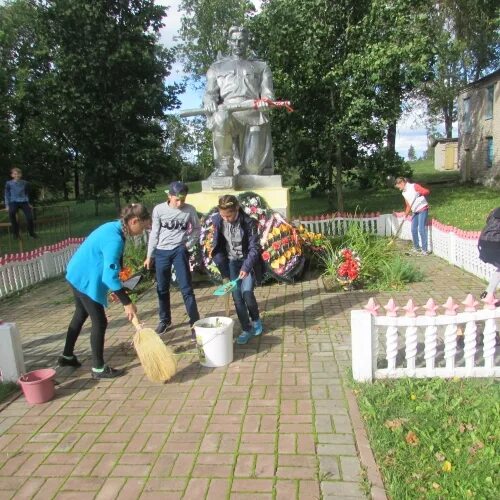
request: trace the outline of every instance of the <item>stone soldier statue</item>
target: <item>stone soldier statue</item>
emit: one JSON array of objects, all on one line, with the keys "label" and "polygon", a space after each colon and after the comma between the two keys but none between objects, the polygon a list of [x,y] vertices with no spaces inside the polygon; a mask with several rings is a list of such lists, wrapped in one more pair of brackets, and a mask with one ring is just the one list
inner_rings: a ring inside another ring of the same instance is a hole
[{"label": "stone soldier statue", "polygon": [[[269,107],[265,99],[274,100],[272,77],[271,71],[265,62],[246,57],[248,42],[248,32],[244,27],[234,26],[228,30],[228,41],[231,51],[231,56],[219,58],[211,65],[207,73],[207,84],[203,102],[207,115],[207,125],[212,130],[213,138],[215,168],[211,177],[233,176],[235,174],[249,175],[271,175],[273,171],[273,157],[269,118],[262,110]],[[243,111],[231,111],[231,108],[243,108]]]}]

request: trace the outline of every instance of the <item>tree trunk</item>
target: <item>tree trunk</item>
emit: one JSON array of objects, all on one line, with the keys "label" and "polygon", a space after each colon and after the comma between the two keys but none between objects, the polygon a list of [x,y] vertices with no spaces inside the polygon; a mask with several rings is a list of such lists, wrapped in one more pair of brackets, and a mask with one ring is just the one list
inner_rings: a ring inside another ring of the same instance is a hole
[{"label": "tree trunk", "polygon": [[342,185],[342,155],[341,142],[338,136],[336,141],[335,158],[335,180],[337,196],[337,207],[338,211],[344,211],[344,203]]},{"label": "tree trunk", "polygon": [[391,123],[390,123],[387,130],[387,150],[394,154],[396,151],[395,145],[396,139],[396,121],[395,121]]},{"label": "tree trunk", "polygon": [[120,187],[119,182],[115,181],[114,183],[113,190],[113,194],[114,204],[116,211],[119,217],[121,211],[120,194]]},{"label": "tree trunk", "polygon": [[76,165],[74,169],[74,192],[75,200],[78,200],[80,196],[80,179],[79,175],[78,166]]},{"label": "tree trunk", "polygon": [[443,109],[443,113],[444,117],[445,125],[446,138],[450,139],[452,138],[453,128],[453,103],[448,103]]}]

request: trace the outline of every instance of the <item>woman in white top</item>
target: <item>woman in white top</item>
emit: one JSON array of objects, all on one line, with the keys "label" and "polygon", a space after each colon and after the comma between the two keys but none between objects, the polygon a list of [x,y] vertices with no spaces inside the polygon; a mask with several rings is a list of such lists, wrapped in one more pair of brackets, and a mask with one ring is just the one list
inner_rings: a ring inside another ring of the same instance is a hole
[{"label": "woman in white top", "polygon": [[427,228],[428,210],[429,206],[426,198],[430,193],[430,191],[416,183],[413,183],[402,177],[398,177],[395,182],[395,187],[401,191],[405,201],[405,216],[408,216],[412,211],[412,225],[411,223],[412,238],[414,247],[413,252],[425,255],[429,255],[428,247]]}]

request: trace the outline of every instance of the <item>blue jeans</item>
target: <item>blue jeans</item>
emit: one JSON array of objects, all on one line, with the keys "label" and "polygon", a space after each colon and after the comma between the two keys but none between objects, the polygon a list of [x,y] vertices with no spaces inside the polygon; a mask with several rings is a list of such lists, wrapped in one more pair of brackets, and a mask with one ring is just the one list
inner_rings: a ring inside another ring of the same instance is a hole
[{"label": "blue jeans", "polygon": [[[424,251],[428,251],[427,228],[428,210],[424,210],[414,214],[412,218],[411,229],[413,242],[415,249]],[[420,245],[419,242],[419,234],[420,236]]]},{"label": "blue jeans", "polygon": [[[237,286],[232,293],[234,303],[237,315],[241,325],[242,330],[248,332],[252,332],[252,326],[251,321],[255,321],[259,319],[259,310],[255,295],[254,294],[254,281],[253,274],[249,273],[243,280],[238,281]],[[243,260],[229,260],[229,272],[231,281],[238,278],[241,268],[243,264]]]},{"label": "blue jeans", "polygon": [[157,291],[159,302],[159,315],[160,321],[171,322],[170,288],[172,264],[176,273],[177,280],[189,318],[190,324],[191,325],[200,318],[192,285],[191,273],[189,267],[189,261],[188,250],[183,244],[171,250],[155,250],[155,261],[157,285]]}]

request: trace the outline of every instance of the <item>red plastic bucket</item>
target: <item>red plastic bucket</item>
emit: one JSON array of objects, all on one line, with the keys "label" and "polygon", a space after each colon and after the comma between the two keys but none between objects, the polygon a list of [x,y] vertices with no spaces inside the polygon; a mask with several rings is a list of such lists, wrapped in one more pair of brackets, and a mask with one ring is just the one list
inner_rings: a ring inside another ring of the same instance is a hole
[{"label": "red plastic bucket", "polygon": [[29,372],[19,378],[18,382],[21,387],[27,402],[31,404],[40,404],[51,400],[55,394],[55,385],[54,378],[56,374],[55,370],[51,368],[44,369],[40,369]]}]

